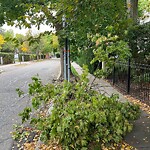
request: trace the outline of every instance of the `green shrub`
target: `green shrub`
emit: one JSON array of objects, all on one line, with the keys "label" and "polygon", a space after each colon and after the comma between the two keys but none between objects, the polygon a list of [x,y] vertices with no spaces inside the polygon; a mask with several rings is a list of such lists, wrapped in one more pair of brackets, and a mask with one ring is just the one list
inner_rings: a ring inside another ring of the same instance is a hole
[{"label": "green shrub", "polygon": [[79,54],[79,55],[76,61],[82,68],[83,65],[87,65],[89,69],[89,71],[92,75],[97,67],[98,63],[95,63],[91,64],[91,62],[94,57],[93,50],[89,48],[89,49],[81,51]]},{"label": "green shrub", "polygon": [[135,74],[133,77],[133,82],[136,83],[150,83],[150,73],[142,73],[142,76],[140,73],[139,75]]},{"label": "green shrub", "polygon": [[10,64],[14,63],[14,54],[12,53],[6,53],[0,52],[0,57],[3,57],[3,64]]},{"label": "green shrub", "polygon": [[45,59],[46,57],[45,53],[44,55],[41,55],[41,59]]},{"label": "green shrub", "polygon": [[[19,54],[19,61],[22,61],[22,56],[24,56],[24,61],[37,60],[37,55],[35,54]],[[43,55],[39,56],[39,58],[44,59],[46,58],[46,55]]]},{"label": "green shrub", "polygon": [[37,58],[36,54],[31,54],[30,56],[30,60],[37,60]]},{"label": "green shrub", "polygon": [[129,42],[130,47],[132,50],[132,55],[136,62],[150,63],[150,58],[148,61],[147,57],[149,56],[150,52],[149,53],[150,45],[150,23],[146,23],[146,24],[139,25],[133,26],[133,27],[129,29],[128,33],[127,38]]},{"label": "green shrub", "polygon": [[60,53],[56,53],[56,57],[59,58],[60,58]]},{"label": "green shrub", "polygon": [[[98,145],[100,150],[102,144],[109,146],[113,143],[119,143],[125,135],[132,130],[132,124],[130,121],[134,120],[138,117],[139,113],[139,107],[128,103],[122,103],[118,101],[118,96],[114,95],[108,97],[90,89],[88,86],[87,71],[85,71],[81,76],[79,81],[75,83],[63,82],[65,83],[55,85],[55,86],[51,84],[43,85],[39,79],[34,77],[33,82],[29,86],[29,93],[32,97],[32,105],[34,109],[38,109],[40,105],[47,102],[51,99],[52,103],[51,110],[48,116],[43,117],[31,118],[31,123],[36,126],[38,130],[41,130],[41,140],[45,141],[52,140],[58,140],[63,149],[69,150],[74,149],[79,150],[84,149],[88,149],[91,143],[95,143]],[[23,122],[30,118],[31,108],[25,108],[21,114]]]},{"label": "green shrub", "polygon": [[23,55],[24,57],[24,61],[30,61],[31,59],[31,55],[29,54],[19,54],[19,61],[23,61],[22,58]]}]

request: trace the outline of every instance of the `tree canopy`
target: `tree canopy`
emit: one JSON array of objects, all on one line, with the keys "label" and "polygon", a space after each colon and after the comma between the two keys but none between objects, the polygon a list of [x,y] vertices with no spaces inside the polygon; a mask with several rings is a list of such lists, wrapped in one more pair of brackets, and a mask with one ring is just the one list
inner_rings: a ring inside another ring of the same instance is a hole
[{"label": "tree canopy", "polygon": [[68,30],[71,31],[80,33],[84,31],[87,32],[100,32],[102,27],[106,27],[109,24],[116,24],[120,19],[124,18],[125,9],[125,1],[119,0],[116,2],[115,0],[111,0],[110,2],[103,0],[100,2],[97,0],[92,1],[90,0],[85,1],[75,0],[50,0],[52,1],[44,0],[30,0],[20,1],[22,0],[13,1],[5,0],[6,1],[2,0],[0,2],[1,6],[0,15],[1,21],[0,23],[1,25],[7,22],[9,26],[15,24],[19,26],[24,26],[29,28],[32,26],[30,25],[35,25],[39,28],[39,25],[44,23],[51,26],[54,25],[56,29],[61,28],[62,22],[62,17],[65,15]]},{"label": "tree canopy", "polygon": [[[60,46],[64,45],[62,41],[65,37],[69,37],[70,42],[72,47],[77,51],[76,55],[81,54],[80,51],[85,51],[90,48],[92,52],[96,46],[96,41],[91,39],[98,36],[113,37],[118,36],[115,42],[120,41],[120,40],[124,41],[127,30],[133,18],[128,18],[129,15],[127,9],[134,6],[138,6],[133,4],[131,0],[112,0],[108,1],[104,0],[98,1],[100,0],[88,0],[84,1],[80,0],[50,0],[52,1],[46,0],[23,0],[25,1],[17,0],[13,1],[7,0],[0,0],[1,9],[0,10],[0,23],[2,26],[6,21],[8,25],[15,25],[20,27],[24,26],[26,28],[31,28],[34,24],[38,29],[41,24],[45,24],[55,28],[59,40]],[[104,48],[106,53],[107,42]],[[136,0],[134,4],[137,4],[138,0]],[[129,1],[131,3],[126,3]],[[140,5],[141,9],[143,7]]]},{"label": "tree canopy", "polygon": [[[127,9],[126,0],[112,0],[108,1],[104,0],[98,1],[100,0],[92,0],[94,1],[88,0],[84,1],[78,0],[50,0],[52,1],[46,0],[23,0],[25,1],[17,0],[13,1],[7,0],[0,0],[0,25],[4,24],[6,21],[8,25],[15,25],[20,27],[24,26],[26,28],[31,28],[32,25],[35,25],[38,29],[40,26],[40,24],[44,24],[55,27],[56,31],[59,32],[59,35],[68,36],[72,39],[77,43],[81,45],[85,44],[85,40],[87,39],[87,34],[94,34],[98,33],[106,35],[109,29],[114,35],[118,34],[122,35],[122,31],[123,33],[125,28],[126,29],[129,22],[127,20]],[[62,29],[62,18],[65,17],[66,27]],[[144,0],[144,2],[140,2],[141,10],[148,2]]]},{"label": "tree canopy", "polygon": [[11,30],[7,30],[9,31],[3,31],[2,33],[4,37],[5,41],[4,45],[3,43],[2,51],[5,52],[14,52],[16,47],[16,45],[14,41],[12,40],[14,37],[14,32]]}]

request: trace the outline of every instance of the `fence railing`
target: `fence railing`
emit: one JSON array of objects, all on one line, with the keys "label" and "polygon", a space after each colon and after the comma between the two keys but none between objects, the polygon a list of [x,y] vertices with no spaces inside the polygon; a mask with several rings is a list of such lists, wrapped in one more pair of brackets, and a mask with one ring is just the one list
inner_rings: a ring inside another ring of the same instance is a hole
[{"label": "fence railing", "polygon": [[138,99],[149,105],[150,105],[150,65],[143,64],[131,63],[130,60],[127,62],[116,62],[116,63],[111,74],[108,76],[108,80],[115,86],[124,93],[129,94]]}]

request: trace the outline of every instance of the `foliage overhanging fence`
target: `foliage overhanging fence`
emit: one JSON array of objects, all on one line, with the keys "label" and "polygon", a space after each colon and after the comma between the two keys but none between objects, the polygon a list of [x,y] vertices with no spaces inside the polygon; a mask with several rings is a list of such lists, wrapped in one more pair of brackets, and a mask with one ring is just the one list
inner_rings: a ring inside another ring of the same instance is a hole
[{"label": "foliage overhanging fence", "polygon": [[108,76],[108,80],[121,91],[126,94],[129,94],[134,97],[140,100],[149,105],[150,105],[150,65],[134,63],[132,63],[129,61],[127,62],[116,62],[116,63],[111,74]]}]

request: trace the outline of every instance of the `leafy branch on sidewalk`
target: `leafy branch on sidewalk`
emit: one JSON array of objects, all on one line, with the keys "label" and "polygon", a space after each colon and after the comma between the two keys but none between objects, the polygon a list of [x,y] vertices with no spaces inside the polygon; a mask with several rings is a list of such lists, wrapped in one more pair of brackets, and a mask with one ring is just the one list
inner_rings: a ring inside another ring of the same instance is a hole
[{"label": "leafy branch on sidewalk", "polygon": [[[114,143],[120,143],[125,135],[132,130],[133,126],[131,121],[137,119],[140,113],[139,106],[128,103],[123,103],[119,102],[117,94],[110,97],[108,97],[93,90],[88,88],[88,82],[89,82],[87,77],[88,73],[88,69],[84,66],[84,70],[78,82],[69,83],[69,82],[58,83],[54,85],[52,84],[43,85],[40,79],[36,77],[32,78],[33,82],[29,86],[29,92],[32,102],[32,108],[25,108],[23,112],[19,114],[21,115],[23,124],[26,120],[30,120],[30,124],[35,128],[40,131],[40,138],[43,142],[47,143],[52,143],[56,141],[63,149],[69,150],[74,149],[78,150],[95,149],[100,149],[105,146],[106,147],[110,147],[114,145]],[[40,109],[43,104],[46,110],[46,114],[38,113],[31,117],[32,111]],[[46,109],[47,105],[50,107]]]}]

